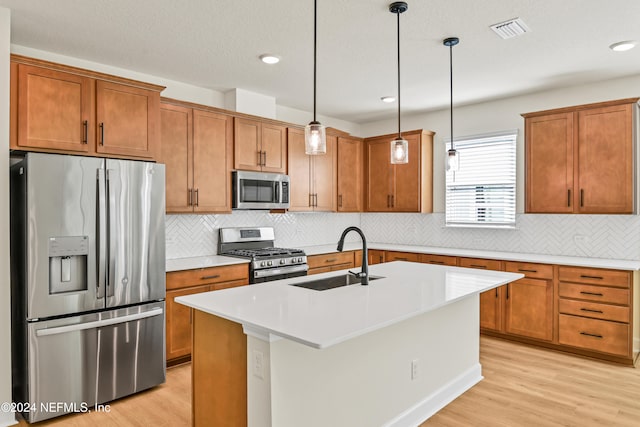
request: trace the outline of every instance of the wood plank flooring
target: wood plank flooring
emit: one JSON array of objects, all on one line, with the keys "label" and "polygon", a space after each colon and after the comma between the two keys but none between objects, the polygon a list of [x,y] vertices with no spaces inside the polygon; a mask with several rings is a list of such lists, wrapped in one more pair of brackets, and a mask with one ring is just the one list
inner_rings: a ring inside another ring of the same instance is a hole
[{"label": "wood plank flooring", "polygon": [[[489,337],[482,336],[480,356],[485,379],[424,423],[420,427],[448,427],[556,427],[560,426],[593,427],[640,426],[640,369],[611,364]],[[72,415],[36,424],[40,426],[102,427],[189,426],[191,418],[190,397],[191,368],[188,364],[167,369],[167,383],[149,391],[111,403],[111,412]]]}]

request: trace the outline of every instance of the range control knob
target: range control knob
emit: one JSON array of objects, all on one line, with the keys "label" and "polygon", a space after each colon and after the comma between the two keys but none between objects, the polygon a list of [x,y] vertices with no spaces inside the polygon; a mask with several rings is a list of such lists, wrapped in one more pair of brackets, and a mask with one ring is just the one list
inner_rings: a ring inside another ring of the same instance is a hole
[{"label": "range control knob", "polygon": [[281,264],[285,264],[286,262],[286,260],[284,259],[280,259],[279,263]]},{"label": "range control knob", "polygon": [[298,260],[298,262],[303,262],[303,258],[301,257],[299,257]]},{"label": "range control knob", "polygon": [[266,264],[265,260],[264,262],[263,260],[260,264],[261,267],[264,267]]},{"label": "range control knob", "polygon": [[272,261],[268,261],[267,264],[268,266],[272,266],[273,265]]}]

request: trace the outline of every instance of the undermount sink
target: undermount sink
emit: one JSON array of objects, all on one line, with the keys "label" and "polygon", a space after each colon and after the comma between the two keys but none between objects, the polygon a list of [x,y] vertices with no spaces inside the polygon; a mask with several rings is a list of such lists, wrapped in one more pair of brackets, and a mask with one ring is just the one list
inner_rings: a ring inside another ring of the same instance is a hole
[{"label": "undermount sink", "polygon": [[[290,285],[320,291],[331,289],[339,287],[361,283],[361,279],[351,274],[345,274],[347,275],[337,276],[296,283]],[[369,281],[374,280],[381,279],[384,277],[378,276],[369,276]]]}]

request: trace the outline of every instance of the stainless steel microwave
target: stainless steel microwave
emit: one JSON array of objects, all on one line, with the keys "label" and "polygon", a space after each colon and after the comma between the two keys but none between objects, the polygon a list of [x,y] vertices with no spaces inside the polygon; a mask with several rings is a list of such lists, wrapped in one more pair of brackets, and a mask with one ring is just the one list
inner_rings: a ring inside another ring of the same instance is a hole
[{"label": "stainless steel microwave", "polygon": [[290,181],[288,175],[283,174],[241,171],[232,171],[233,193],[232,209],[244,209],[288,209],[290,205],[289,202],[290,194],[289,185]]}]

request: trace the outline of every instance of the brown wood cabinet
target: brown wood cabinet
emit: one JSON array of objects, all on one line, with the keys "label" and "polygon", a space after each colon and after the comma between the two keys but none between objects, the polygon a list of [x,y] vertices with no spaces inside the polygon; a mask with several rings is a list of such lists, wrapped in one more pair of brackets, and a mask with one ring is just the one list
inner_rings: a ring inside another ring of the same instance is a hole
[{"label": "brown wood cabinet", "polygon": [[343,252],[339,252],[306,256],[309,268],[308,275],[316,274],[352,268],[355,268],[355,251],[347,251]]},{"label": "brown wood cabinet", "polygon": [[368,264],[371,265],[375,264],[384,263],[385,261],[385,251],[383,250],[368,249]]},{"label": "brown wood cabinet", "polygon": [[290,211],[336,211],[337,163],[337,136],[326,135],[327,152],[323,155],[305,155],[305,146],[304,131],[296,128],[288,128],[288,146],[287,150],[288,172],[290,179]]},{"label": "brown wood cabinet", "polygon": [[634,209],[634,118],[638,98],[614,101],[525,114],[526,178],[526,213],[632,213]]},{"label": "brown wood cabinet", "polygon": [[164,99],[161,108],[162,125],[161,132],[161,160],[166,166],[166,211],[172,213],[190,212],[211,213],[231,212],[231,173],[232,145],[232,117],[222,114],[195,108],[191,105]]},{"label": "brown wood cabinet", "polygon": [[400,261],[419,262],[419,254],[415,253],[407,252],[389,251],[385,251],[385,262]]},{"label": "brown wood cabinet", "polygon": [[433,254],[420,254],[420,259],[418,260],[422,263],[426,263],[439,265],[454,266],[458,266],[458,258],[454,256],[441,255]]},{"label": "brown wood cabinet", "polygon": [[[494,289],[484,292],[480,294],[480,328],[484,330],[502,331],[503,327],[504,295],[506,286],[501,286]],[[501,271],[503,270],[502,261],[473,258],[460,257],[458,263],[460,267]]]},{"label": "brown wood cabinet", "polygon": [[262,120],[236,117],[234,121],[234,169],[278,173],[287,173],[287,127]]},{"label": "brown wood cabinet", "polygon": [[632,273],[625,271],[559,266],[559,275],[558,340],[560,344],[617,356],[633,360],[632,339],[633,335],[632,300]]},{"label": "brown wood cabinet", "polygon": [[337,208],[338,212],[362,212],[363,204],[363,169],[364,165],[363,156],[363,139],[351,137],[338,137],[337,142]]},{"label": "brown wood cabinet", "polygon": [[11,113],[16,116],[10,120],[16,130],[11,133],[10,149],[81,154],[96,156],[141,159],[155,159],[158,153],[160,125],[160,92],[164,87],[144,83],[39,60],[12,55]]},{"label": "brown wood cabinet", "polygon": [[432,168],[433,132],[418,130],[403,133],[403,137],[409,142],[409,162],[405,164],[390,164],[390,142],[396,135],[387,135],[365,139],[365,210],[371,212],[432,212],[433,174]]},{"label": "brown wood cabinet", "polygon": [[166,299],[166,358],[168,364],[174,364],[186,361],[190,358],[192,342],[191,338],[192,312],[190,308],[175,302],[175,297],[239,286],[248,284],[248,264],[243,264],[171,272],[167,272],[166,281],[167,292]]}]

